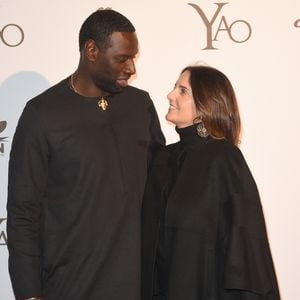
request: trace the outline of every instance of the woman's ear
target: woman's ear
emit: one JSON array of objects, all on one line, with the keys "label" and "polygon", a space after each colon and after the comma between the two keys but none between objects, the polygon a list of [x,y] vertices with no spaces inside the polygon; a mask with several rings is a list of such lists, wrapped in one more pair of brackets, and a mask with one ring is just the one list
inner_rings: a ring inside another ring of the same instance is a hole
[{"label": "woman's ear", "polygon": [[203,113],[197,109],[197,113],[196,111],[197,115],[198,116],[194,119],[194,123],[198,123],[202,121]]}]

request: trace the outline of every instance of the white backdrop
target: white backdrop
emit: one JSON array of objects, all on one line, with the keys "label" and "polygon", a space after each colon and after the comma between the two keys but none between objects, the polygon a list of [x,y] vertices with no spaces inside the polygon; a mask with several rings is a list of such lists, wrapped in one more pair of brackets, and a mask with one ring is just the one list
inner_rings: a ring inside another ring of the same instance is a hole
[{"label": "white backdrop", "polygon": [[136,27],[140,45],[140,55],[137,61],[137,74],[131,84],[149,91],[157,108],[168,144],[178,139],[173,127],[164,120],[168,105],[166,95],[173,86],[182,68],[188,64],[202,62],[216,67],[228,75],[235,89],[239,101],[243,125],[243,135],[241,147],[259,187],[282,298],[286,300],[299,300],[300,266],[299,262],[300,246],[299,186],[300,148],[299,136],[300,84],[299,80],[300,60],[300,0],[211,1],[205,0],[130,0],[101,1],[59,0],[0,0],[0,185],[0,299],[14,300],[7,271],[6,222],[7,167],[11,142],[17,120],[27,100],[72,73],[77,66],[79,55],[77,42],[80,25],[89,14],[99,7],[111,7],[126,15]]}]

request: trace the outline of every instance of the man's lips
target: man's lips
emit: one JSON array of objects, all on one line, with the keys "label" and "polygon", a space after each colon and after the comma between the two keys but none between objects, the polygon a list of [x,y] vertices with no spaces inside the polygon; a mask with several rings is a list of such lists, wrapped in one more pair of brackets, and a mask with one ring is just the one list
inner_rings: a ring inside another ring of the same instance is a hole
[{"label": "man's lips", "polygon": [[116,81],[118,84],[119,85],[122,87],[126,87],[128,84],[128,79],[130,78],[120,78],[122,79],[117,79]]}]

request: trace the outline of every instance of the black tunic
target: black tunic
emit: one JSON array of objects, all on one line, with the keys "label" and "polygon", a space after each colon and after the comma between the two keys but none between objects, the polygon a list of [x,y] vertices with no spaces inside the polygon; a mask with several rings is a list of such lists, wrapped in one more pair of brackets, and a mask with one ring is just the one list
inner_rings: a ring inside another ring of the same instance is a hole
[{"label": "black tunic", "polygon": [[164,141],[155,109],[149,96],[146,92],[130,86],[120,93],[108,97],[109,106],[105,112],[97,107],[97,98],[87,98],[77,95],[69,87],[67,78],[27,103],[18,124],[12,146],[9,171],[8,201],[7,205],[8,213],[7,231],[8,235],[9,267],[13,288],[16,296],[25,297],[41,295],[50,300],[92,300],[107,299],[111,300],[140,299],[140,213],[150,147]]},{"label": "black tunic", "polygon": [[150,300],[154,294],[160,299],[173,300],[276,300],[280,298],[267,237],[263,213],[256,185],[240,150],[225,140],[217,140],[210,138],[200,138],[196,132],[196,125],[176,130],[180,135],[181,141],[160,151],[157,155],[146,186],[143,207],[143,263],[142,290],[143,300]]}]

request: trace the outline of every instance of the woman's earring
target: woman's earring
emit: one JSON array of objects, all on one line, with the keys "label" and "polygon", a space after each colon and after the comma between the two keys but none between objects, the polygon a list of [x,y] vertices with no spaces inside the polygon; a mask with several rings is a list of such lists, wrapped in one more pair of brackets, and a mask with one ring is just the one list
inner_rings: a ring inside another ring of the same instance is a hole
[{"label": "woman's earring", "polygon": [[197,126],[197,133],[200,137],[205,138],[209,136],[209,134],[207,130],[204,125],[205,124],[201,121]]}]

